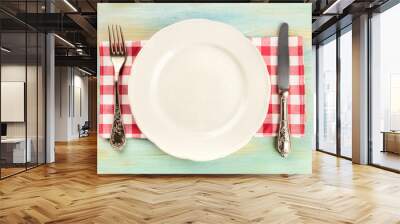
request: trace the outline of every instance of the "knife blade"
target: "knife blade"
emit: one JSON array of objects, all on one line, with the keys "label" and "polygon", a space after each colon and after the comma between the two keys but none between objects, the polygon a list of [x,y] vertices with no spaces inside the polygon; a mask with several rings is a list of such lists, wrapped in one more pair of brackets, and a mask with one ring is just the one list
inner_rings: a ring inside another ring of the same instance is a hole
[{"label": "knife blade", "polygon": [[289,94],[289,60],[288,27],[288,23],[282,23],[279,30],[278,43],[278,59],[277,78],[280,97],[280,118],[278,134],[277,145],[277,149],[281,156],[285,158],[288,156],[291,150],[290,138],[290,134],[288,121],[287,108],[287,101]]},{"label": "knife blade", "polygon": [[278,76],[278,86],[281,91],[286,90],[288,90],[289,86],[289,57],[288,36],[288,24],[286,23],[282,23],[279,30],[278,49],[278,68],[277,72]]}]

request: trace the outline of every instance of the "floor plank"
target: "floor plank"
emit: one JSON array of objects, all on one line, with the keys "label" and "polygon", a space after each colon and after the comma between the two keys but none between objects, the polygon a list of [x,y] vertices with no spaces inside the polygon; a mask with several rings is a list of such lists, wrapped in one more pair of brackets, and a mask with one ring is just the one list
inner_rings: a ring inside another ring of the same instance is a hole
[{"label": "floor plank", "polygon": [[373,163],[378,165],[386,167],[397,170],[400,170],[400,154],[390,153],[392,152],[383,152],[376,150],[375,149],[373,156]]},{"label": "floor plank", "polygon": [[0,181],[0,223],[400,223],[400,175],[368,166],[354,165],[349,161],[318,152],[314,153],[313,175],[263,175],[255,176],[245,175],[223,176],[192,175],[180,176],[145,176],[113,175],[97,176],[96,171],[96,140],[94,136],[77,141],[68,143],[58,143],[56,147],[56,163],[37,168]]}]

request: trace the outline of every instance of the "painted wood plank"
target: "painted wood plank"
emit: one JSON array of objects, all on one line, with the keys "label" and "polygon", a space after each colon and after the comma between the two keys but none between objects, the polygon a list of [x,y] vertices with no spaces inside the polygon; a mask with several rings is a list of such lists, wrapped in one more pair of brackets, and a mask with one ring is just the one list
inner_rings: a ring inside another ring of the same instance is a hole
[{"label": "painted wood plank", "polygon": [[107,24],[118,24],[123,27],[126,39],[135,40],[147,39],[161,28],[185,19],[196,18],[204,18],[224,22],[235,27],[249,37],[262,36],[276,36],[281,22],[287,22],[290,28],[289,35],[298,35],[303,37],[304,43],[304,54],[306,93],[306,135],[301,138],[292,138],[292,145],[293,151],[287,159],[282,158],[275,150],[275,139],[270,137],[262,138],[255,138],[245,147],[237,152],[225,158],[207,162],[196,162],[174,158],[162,152],[153,144],[147,140],[129,139],[126,148],[121,152],[113,151],[106,140],[98,137],[97,168],[99,174],[268,174],[285,173],[289,174],[302,173],[311,173],[313,132],[313,95],[314,77],[312,77],[311,48],[311,4],[275,4],[253,3],[214,3],[210,4],[192,3],[151,4],[147,3],[137,4],[104,3],[98,5],[98,43],[107,39]]}]

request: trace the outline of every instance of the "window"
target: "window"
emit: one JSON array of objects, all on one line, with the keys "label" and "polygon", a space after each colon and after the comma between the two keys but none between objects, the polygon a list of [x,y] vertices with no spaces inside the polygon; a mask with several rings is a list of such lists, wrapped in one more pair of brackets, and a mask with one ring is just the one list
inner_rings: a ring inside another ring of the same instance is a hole
[{"label": "window", "polygon": [[318,51],[318,94],[318,139],[318,145],[317,146],[319,150],[326,151],[332,153],[336,153],[336,94],[336,76],[337,78],[336,69],[336,39],[333,39],[319,46]]},{"label": "window", "polygon": [[[45,62],[46,55],[45,48],[46,41],[45,34],[29,26],[7,14],[0,12],[0,17],[4,20],[0,25],[0,88],[1,96],[0,100],[1,124],[2,137],[0,147],[0,178],[4,178],[37,166],[45,162]],[[0,7],[5,6],[9,6],[14,9],[19,16],[23,16],[27,13],[40,13],[45,2],[43,1],[33,1],[29,2],[25,1],[0,1]]]},{"label": "window", "polygon": [[390,130],[400,130],[400,102],[398,96],[400,93],[400,73],[393,73],[395,74],[390,74],[390,101],[389,108],[390,106],[389,113],[389,120]]},{"label": "window", "polygon": [[372,62],[371,83],[371,93],[370,102],[371,106],[370,117],[371,122],[370,127],[372,146],[370,156],[373,164],[397,170],[400,170],[400,105],[399,101],[400,89],[400,64],[398,58],[398,52],[400,52],[400,44],[398,40],[398,30],[393,27],[398,27],[398,21],[400,21],[400,5],[397,5],[379,14],[374,15],[371,20],[371,30],[372,50],[371,58]]},{"label": "window", "polygon": [[317,94],[317,114],[318,118],[317,127],[317,148],[322,151],[338,155],[347,158],[352,158],[352,26],[350,25],[338,32],[339,36],[335,35],[320,43],[317,52],[318,53],[317,60],[318,70],[317,85],[318,89]]},{"label": "window", "polygon": [[344,30],[340,37],[340,144],[340,154],[345,157],[352,158],[352,38],[351,25],[348,30]]}]

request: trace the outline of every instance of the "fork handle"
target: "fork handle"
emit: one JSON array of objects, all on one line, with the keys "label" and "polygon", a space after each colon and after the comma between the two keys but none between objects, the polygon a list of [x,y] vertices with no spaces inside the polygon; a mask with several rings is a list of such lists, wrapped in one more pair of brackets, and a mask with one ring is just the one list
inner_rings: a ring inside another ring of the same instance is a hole
[{"label": "fork handle", "polygon": [[113,148],[117,150],[122,150],[122,149],[126,142],[125,134],[123,124],[121,119],[121,115],[119,99],[119,89],[118,80],[115,80],[114,83],[115,100],[114,111],[114,118],[112,127],[112,131],[110,139],[110,143]]}]

